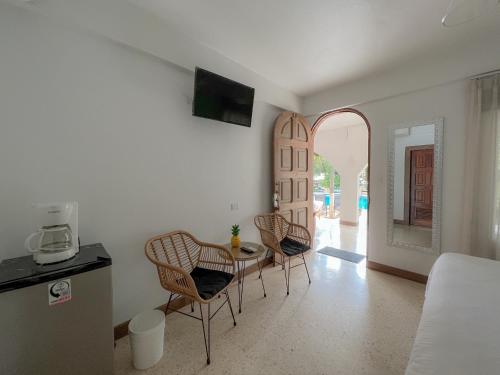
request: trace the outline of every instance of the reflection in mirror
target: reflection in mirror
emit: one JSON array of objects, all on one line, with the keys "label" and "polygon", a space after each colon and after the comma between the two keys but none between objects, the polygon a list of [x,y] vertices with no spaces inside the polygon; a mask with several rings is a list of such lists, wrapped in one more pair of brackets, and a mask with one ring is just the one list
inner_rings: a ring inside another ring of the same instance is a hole
[{"label": "reflection in mirror", "polygon": [[441,167],[441,142],[442,120],[391,130],[390,139],[389,166],[389,194],[388,241],[392,246],[406,247],[430,251],[432,250],[439,251],[439,200]]}]

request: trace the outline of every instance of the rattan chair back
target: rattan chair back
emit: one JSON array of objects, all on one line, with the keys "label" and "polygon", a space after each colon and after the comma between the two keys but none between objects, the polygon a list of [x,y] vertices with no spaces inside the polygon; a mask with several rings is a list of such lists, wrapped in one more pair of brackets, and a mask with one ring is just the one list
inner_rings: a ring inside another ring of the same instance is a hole
[{"label": "rattan chair back", "polygon": [[155,237],[148,241],[146,248],[146,253],[150,259],[154,262],[166,263],[172,266],[184,269],[185,271],[189,273],[197,266],[200,255],[200,246],[195,238],[189,233],[181,231],[177,231]]},{"label": "rattan chair back", "polygon": [[201,242],[188,232],[182,231],[175,231],[165,234],[159,235],[148,240],[145,246],[145,253],[148,259],[157,266],[158,273],[162,287],[173,293],[184,295],[203,303],[208,302],[199,296],[193,280],[190,274],[195,267],[199,267],[226,272],[235,275],[235,270],[234,259],[230,251],[219,245]]},{"label": "rattan chair back", "polygon": [[281,215],[276,213],[266,214],[258,215],[254,218],[254,222],[259,230],[265,230],[271,232],[276,238],[279,241],[283,240],[286,236],[288,232],[289,224],[287,220]]}]

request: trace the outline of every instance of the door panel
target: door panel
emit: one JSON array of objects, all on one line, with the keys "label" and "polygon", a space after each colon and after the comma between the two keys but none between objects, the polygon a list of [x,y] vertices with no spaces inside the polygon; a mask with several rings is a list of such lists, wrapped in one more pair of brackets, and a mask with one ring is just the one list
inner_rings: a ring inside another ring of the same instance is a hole
[{"label": "door panel", "polygon": [[295,137],[296,139],[302,141],[307,142],[309,138],[310,134],[310,132],[308,133],[306,129],[305,131],[304,125],[299,122],[295,122],[295,130],[296,128]]},{"label": "door panel", "polygon": [[307,217],[308,211],[307,207],[302,207],[304,208],[297,209],[296,212],[295,222],[298,224],[305,226],[306,226],[307,222]]},{"label": "door panel", "polygon": [[307,172],[308,168],[308,150],[306,149],[296,149],[295,161],[296,160],[297,161],[296,170],[302,172]]},{"label": "door panel", "polygon": [[433,146],[427,146],[427,148],[412,150],[410,158],[411,172],[410,199],[410,225],[416,225],[428,227],[432,227],[433,199],[432,200],[433,188],[433,179],[434,151]]},{"label": "door panel", "polygon": [[292,112],[284,112],[276,119],[274,134],[274,168],[273,179],[274,191],[278,196],[278,205],[275,209],[291,222],[303,225],[313,234],[312,199],[312,166],[313,145],[310,125],[303,116]]},{"label": "door panel", "polygon": [[307,187],[308,180],[306,179],[297,179],[295,182],[295,201],[298,202],[302,202],[307,200],[308,196],[308,185]]},{"label": "door panel", "polygon": [[286,139],[292,139],[293,137],[293,131],[292,122],[290,118],[289,121],[284,122],[280,130],[280,137]]},{"label": "door panel", "polygon": [[288,146],[284,146],[280,148],[280,154],[281,152],[280,159],[280,170],[283,171],[291,171],[292,169],[292,148]]},{"label": "door panel", "polygon": [[280,179],[279,195],[281,199],[280,201],[282,204],[285,203],[291,203],[292,201],[292,195],[293,191],[292,188],[293,180],[291,179],[282,179],[281,181]]}]

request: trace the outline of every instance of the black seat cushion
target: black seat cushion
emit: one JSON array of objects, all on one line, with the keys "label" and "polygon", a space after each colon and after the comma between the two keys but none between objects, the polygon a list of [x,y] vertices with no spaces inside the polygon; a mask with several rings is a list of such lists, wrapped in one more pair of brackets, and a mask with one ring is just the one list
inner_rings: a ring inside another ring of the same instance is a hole
[{"label": "black seat cushion", "polygon": [[292,239],[288,237],[286,237],[280,242],[280,246],[282,250],[286,255],[290,256],[294,256],[302,253],[310,249],[310,246],[309,246],[298,241]]},{"label": "black seat cushion", "polygon": [[199,295],[204,299],[209,299],[216,295],[230,283],[233,279],[233,275],[225,272],[198,267],[195,267],[190,274],[194,281]]}]

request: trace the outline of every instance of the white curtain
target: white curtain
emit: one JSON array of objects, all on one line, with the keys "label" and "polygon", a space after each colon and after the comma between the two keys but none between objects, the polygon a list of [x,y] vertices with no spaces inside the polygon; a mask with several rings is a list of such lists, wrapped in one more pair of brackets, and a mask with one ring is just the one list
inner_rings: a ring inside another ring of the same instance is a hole
[{"label": "white curtain", "polygon": [[472,255],[495,259],[500,259],[500,113],[499,91],[500,87],[500,75],[495,75],[486,78],[471,80],[469,90],[469,103],[466,133],[465,164],[465,171],[464,222],[462,234],[465,251]]}]

